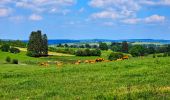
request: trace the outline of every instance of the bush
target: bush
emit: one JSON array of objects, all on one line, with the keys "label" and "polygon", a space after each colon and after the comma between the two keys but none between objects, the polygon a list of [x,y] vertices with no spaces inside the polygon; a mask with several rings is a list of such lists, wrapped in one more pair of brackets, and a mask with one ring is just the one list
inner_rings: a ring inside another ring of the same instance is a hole
[{"label": "bush", "polygon": [[163,57],[167,57],[168,55],[168,53],[166,51],[163,55]]},{"label": "bush", "polygon": [[122,58],[123,58],[123,53],[118,53],[120,52],[116,53],[114,52],[109,55],[108,59],[112,61],[112,60],[116,60]]},{"label": "bush", "polygon": [[82,50],[77,50],[75,53],[76,56],[85,56],[86,55],[84,51]]},{"label": "bush", "polygon": [[47,48],[50,50],[48,51],[55,52],[69,54],[75,55],[73,54],[75,54],[75,50],[71,48],[60,48],[52,47]]},{"label": "bush", "polygon": [[12,53],[16,53],[14,54],[20,53],[20,50],[17,48],[12,47],[11,49],[10,47],[10,52]]},{"label": "bush", "polygon": [[9,57],[10,56],[6,57],[6,62],[9,63],[11,62],[11,58]]},{"label": "bush", "polygon": [[139,45],[136,45],[132,47],[129,51],[129,52],[133,57],[144,56],[145,54],[145,50],[146,50],[143,46]]},{"label": "bush", "polygon": [[157,57],[163,57],[163,55],[162,54],[158,54]]},{"label": "bush", "polygon": [[8,52],[10,48],[11,47],[7,44],[5,44],[1,46],[1,50],[5,52]]},{"label": "bush", "polygon": [[90,52],[92,57],[93,56],[101,56],[101,51],[98,49],[94,50],[91,50]]},{"label": "bush", "polygon": [[108,50],[108,45],[105,43],[99,43],[99,48],[102,50]]},{"label": "bush", "polygon": [[18,64],[18,59],[13,59],[12,64]]},{"label": "bush", "polygon": [[77,50],[75,53],[76,56],[100,56],[101,55],[101,51],[98,49],[94,50],[86,49],[84,50]]},{"label": "bush", "polygon": [[40,55],[33,51],[27,51],[27,54],[25,55],[32,57],[40,57]]},{"label": "bush", "polygon": [[170,52],[167,52],[168,56],[170,56]]},{"label": "bush", "polygon": [[150,47],[148,48],[147,49],[147,53],[150,54],[154,54],[156,51],[154,47]]},{"label": "bush", "polygon": [[153,58],[156,58],[156,56],[157,55],[153,54]]}]

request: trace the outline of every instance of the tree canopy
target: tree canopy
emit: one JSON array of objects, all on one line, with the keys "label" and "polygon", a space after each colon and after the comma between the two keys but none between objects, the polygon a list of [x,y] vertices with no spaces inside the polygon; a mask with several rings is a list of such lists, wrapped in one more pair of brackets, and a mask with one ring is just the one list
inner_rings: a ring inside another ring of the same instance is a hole
[{"label": "tree canopy", "polygon": [[27,55],[30,56],[34,57],[47,56],[48,54],[48,42],[47,35],[45,34],[42,35],[41,31],[38,30],[37,32],[33,31],[30,35],[27,49]]}]

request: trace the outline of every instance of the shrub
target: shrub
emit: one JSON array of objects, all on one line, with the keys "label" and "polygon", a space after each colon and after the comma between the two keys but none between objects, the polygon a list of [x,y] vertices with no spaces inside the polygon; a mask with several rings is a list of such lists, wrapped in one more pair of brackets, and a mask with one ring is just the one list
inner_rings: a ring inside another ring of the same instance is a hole
[{"label": "shrub", "polygon": [[101,51],[98,49],[94,50],[91,50],[90,52],[92,57],[93,56],[101,56]]},{"label": "shrub", "polygon": [[28,56],[33,57],[33,54],[29,51],[25,54]]},{"label": "shrub", "polygon": [[170,56],[170,52],[167,52],[168,56]]},{"label": "shrub", "polygon": [[112,60],[116,60],[122,58],[123,58],[123,53],[118,53],[120,52],[116,53],[114,52],[109,55],[108,59],[112,61]]},{"label": "shrub", "polygon": [[20,50],[17,48],[12,47],[11,49],[10,47],[10,52],[12,53],[16,53],[14,54],[20,53]]},{"label": "shrub", "polygon": [[27,51],[27,54],[26,55],[30,57],[44,57],[48,55],[44,55],[33,51]]},{"label": "shrub", "polygon": [[99,43],[99,48],[102,50],[108,50],[108,45],[105,43]]},{"label": "shrub", "polygon": [[157,57],[163,57],[163,55],[162,54],[158,54]]},{"label": "shrub", "polygon": [[154,47],[150,47],[148,48],[147,49],[147,53],[150,54],[154,54],[156,51]]},{"label": "shrub", "polygon": [[75,56],[87,56],[88,55],[86,51],[84,50],[77,50],[75,54],[77,55]]},{"label": "shrub", "polygon": [[145,54],[145,50],[146,50],[143,46],[139,45],[136,45],[132,47],[129,51],[129,52],[133,57],[144,56]]},{"label": "shrub", "polygon": [[32,57],[40,57],[40,55],[33,51],[27,51],[27,54],[25,55]]},{"label": "shrub", "polygon": [[10,56],[6,57],[6,62],[9,63],[11,62],[11,58],[9,57]]},{"label": "shrub", "polygon": [[71,48],[59,48],[53,47],[49,47],[49,51],[61,53],[69,54],[73,54],[74,55],[75,54],[75,50]]},{"label": "shrub", "polygon": [[166,51],[163,55],[163,57],[167,57],[168,55],[168,53]]},{"label": "shrub", "polygon": [[18,59],[13,59],[12,64],[18,64]]},{"label": "shrub", "polygon": [[5,52],[8,52],[10,48],[11,47],[7,44],[5,44],[1,46],[1,50]]},{"label": "shrub", "polygon": [[153,58],[156,58],[156,56],[157,55],[153,54]]},{"label": "shrub", "polygon": [[84,50],[77,50],[75,53],[76,56],[100,56],[101,55],[101,51],[98,49],[94,50],[86,49]]}]

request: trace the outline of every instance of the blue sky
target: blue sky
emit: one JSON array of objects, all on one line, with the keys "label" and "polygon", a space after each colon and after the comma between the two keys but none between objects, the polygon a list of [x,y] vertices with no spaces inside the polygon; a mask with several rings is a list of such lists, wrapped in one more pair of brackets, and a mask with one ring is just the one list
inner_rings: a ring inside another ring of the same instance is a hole
[{"label": "blue sky", "polygon": [[115,40],[122,39],[170,39],[170,0],[0,0],[0,39],[20,39],[24,40],[28,38],[31,31],[42,30],[42,32],[47,34],[49,39],[117,39]]}]

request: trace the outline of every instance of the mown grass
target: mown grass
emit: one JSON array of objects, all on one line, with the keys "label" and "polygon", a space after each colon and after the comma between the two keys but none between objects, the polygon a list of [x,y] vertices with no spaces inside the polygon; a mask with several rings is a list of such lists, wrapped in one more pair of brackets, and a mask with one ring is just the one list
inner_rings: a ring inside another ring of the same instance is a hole
[{"label": "mown grass", "polygon": [[[148,57],[146,58],[135,58],[128,60],[121,61],[115,62],[104,63],[88,64],[74,65],[68,64],[61,67],[57,67],[54,65],[50,65],[48,68],[40,66],[28,64],[29,65],[20,65],[22,64],[17,65],[0,63],[0,100],[15,99],[40,99],[40,100],[44,99],[75,100],[75,99],[79,100],[87,100],[87,99],[91,100],[95,99],[96,100],[107,100],[112,99],[127,100],[127,99],[131,100],[135,100],[139,99],[144,100],[148,99],[149,100],[170,100],[170,67],[169,57],[161,58],[154,58]],[[7,53],[3,53],[3,55],[0,55],[0,61],[2,62],[5,57],[13,55],[12,58],[15,57],[22,61],[30,60],[33,61],[41,60],[43,61],[47,59],[43,58],[32,58],[26,57],[23,53],[15,55]],[[57,59],[67,59],[69,58],[62,57]]]}]

